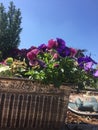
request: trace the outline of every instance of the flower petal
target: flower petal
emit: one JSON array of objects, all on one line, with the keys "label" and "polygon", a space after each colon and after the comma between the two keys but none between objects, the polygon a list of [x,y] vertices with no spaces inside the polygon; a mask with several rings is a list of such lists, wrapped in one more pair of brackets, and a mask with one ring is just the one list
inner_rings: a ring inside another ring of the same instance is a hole
[{"label": "flower petal", "polygon": [[96,77],[98,77],[98,71],[97,69],[93,75]]}]

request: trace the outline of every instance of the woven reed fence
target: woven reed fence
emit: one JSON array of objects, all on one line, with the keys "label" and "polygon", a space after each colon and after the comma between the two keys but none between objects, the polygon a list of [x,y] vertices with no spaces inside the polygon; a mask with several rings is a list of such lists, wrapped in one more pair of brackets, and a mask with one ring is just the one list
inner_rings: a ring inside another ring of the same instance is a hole
[{"label": "woven reed fence", "polygon": [[29,128],[40,130],[38,129],[43,129],[48,130],[53,129],[60,130],[64,125],[65,120],[66,116],[67,108],[69,97],[70,92],[71,88],[69,85],[62,85],[60,89],[56,88],[55,89],[52,85],[48,86],[43,85],[38,83],[35,83],[29,80],[19,79],[4,78],[0,78],[0,129],[3,128],[24,128],[31,129]]}]

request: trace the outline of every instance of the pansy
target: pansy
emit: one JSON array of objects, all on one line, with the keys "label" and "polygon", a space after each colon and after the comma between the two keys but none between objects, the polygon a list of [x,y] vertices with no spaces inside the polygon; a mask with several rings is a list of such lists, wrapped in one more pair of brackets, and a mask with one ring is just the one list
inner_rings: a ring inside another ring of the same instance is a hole
[{"label": "pansy", "polygon": [[48,41],[48,46],[47,44],[48,49],[52,49],[57,47],[57,43],[56,40],[52,39]]},{"label": "pansy", "polygon": [[71,53],[69,48],[67,47],[63,47],[65,48],[58,48],[57,50],[61,57],[62,56],[63,57],[70,56]]},{"label": "pansy", "polygon": [[[50,39],[47,44],[41,44],[37,47],[35,46],[31,46],[31,48],[27,49],[13,49],[12,54],[13,60],[8,60],[7,58],[7,64],[4,65],[0,63],[0,66],[6,66],[6,65],[10,66],[12,70],[11,71],[12,75],[15,75],[15,73],[13,73],[16,69],[14,71],[12,64],[17,68],[19,74],[26,77],[26,78],[30,78],[36,81],[47,84],[54,84],[54,86],[58,87],[63,84],[66,83],[71,83],[76,85],[79,87],[92,86],[90,87],[96,86],[96,82],[98,77],[98,68],[94,69],[97,64],[90,56],[85,55],[84,50],[78,49],[76,49],[72,47],[68,47],[63,39],[59,38],[55,38],[57,39]],[[18,62],[21,61],[17,67],[17,64],[13,61],[17,60],[18,58]],[[25,69],[22,69],[24,68],[24,64],[22,63],[26,63]]]},{"label": "pansy", "polygon": [[85,56],[83,52],[81,50],[70,47],[67,46],[65,41],[64,40],[60,38],[55,38],[57,39],[50,39],[47,44],[42,44],[37,47],[32,47],[32,48],[27,54],[27,58],[29,63],[28,67],[30,66],[27,73],[24,75],[32,77],[33,79],[38,80],[47,84],[52,83],[55,85],[59,85],[65,83],[74,83],[78,85],[82,84],[82,86],[87,86],[85,85],[93,86],[95,82],[94,78],[98,76],[98,71],[96,71],[93,69],[93,65],[98,64],[89,56]]},{"label": "pansy", "polygon": [[96,62],[89,56],[83,56],[85,57],[80,57],[77,59],[78,63],[81,68],[84,68],[85,64],[89,63],[90,62],[94,63],[92,64],[97,64],[97,62]]},{"label": "pansy", "polygon": [[39,50],[37,49],[33,49],[33,50],[27,53],[27,58],[30,60],[35,60],[36,57],[39,52]]},{"label": "pansy", "polygon": [[71,56],[74,57],[77,53],[78,51],[76,49],[72,48],[70,48]]},{"label": "pansy", "polygon": [[93,64],[93,62],[88,62],[84,64],[84,70],[88,71],[89,70],[92,68]]},{"label": "pansy", "polygon": [[66,44],[64,40],[63,39],[57,38],[57,48],[64,49],[66,46]]},{"label": "pansy", "polygon": [[93,75],[96,77],[98,77],[98,70],[96,70]]},{"label": "pansy", "polygon": [[45,44],[41,44],[38,48],[39,50],[46,51],[47,47]]}]

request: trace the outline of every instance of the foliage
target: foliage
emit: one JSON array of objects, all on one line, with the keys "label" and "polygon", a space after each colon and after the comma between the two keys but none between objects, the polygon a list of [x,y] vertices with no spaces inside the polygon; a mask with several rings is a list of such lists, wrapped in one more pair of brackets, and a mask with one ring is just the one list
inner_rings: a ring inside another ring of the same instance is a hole
[{"label": "foliage", "polygon": [[10,4],[8,10],[9,11],[6,11],[4,6],[2,2],[0,5],[0,48],[2,52],[2,58],[0,55],[0,60],[5,58],[9,56],[11,51],[13,48],[17,48],[19,46],[20,40],[20,36],[19,36],[22,29],[20,26],[21,24],[21,14],[20,9],[16,9],[16,8],[13,2],[10,2]]},{"label": "foliage", "polygon": [[52,39],[48,41],[48,44],[41,44],[40,46],[36,47],[32,46],[31,48],[14,51],[16,55],[15,56],[14,58],[8,57],[4,62],[5,65],[9,66],[11,74],[11,76],[15,76],[32,79],[34,81],[40,82],[46,84],[54,84],[54,86],[58,87],[63,84],[65,83],[69,83],[76,84],[79,88],[83,88],[87,86],[93,87],[97,86],[96,85],[98,74],[98,70],[93,66],[98,64],[89,56],[85,56],[83,52],[83,50],[77,49],[72,48],[67,46],[66,45],[65,41],[59,38],[55,39],[57,40]]},{"label": "foliage", "polygon": [[38,47],[33,49],[29,52],[27,53],[27,57],[29,61],[29,65],[32,66],[31,69],[25,74],[27,75],[34,80],[49,84],[52,83],[56,86],[58,86],[64,83],[69,83],[76,84],[80,87],[82,88],[86,86],[95,86],[96,79],[94,75],[95,72],[93,68],[92,69],[93,64],[97,64],[92,58],[83,54],[83,50],[77,50],[73,48],[67,47],[65,41],[61,39],[57,38],[56,40],[50,39],[52,40],[49,40],[47,45],[45,44],[43,44]]}]

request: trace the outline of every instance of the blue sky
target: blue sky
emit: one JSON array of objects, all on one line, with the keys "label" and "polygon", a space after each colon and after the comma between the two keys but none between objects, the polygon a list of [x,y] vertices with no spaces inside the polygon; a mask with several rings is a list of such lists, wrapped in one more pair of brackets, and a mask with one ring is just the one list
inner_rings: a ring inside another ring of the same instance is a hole
[{"label": "blue sky", "polygon": [[[21,42],[19,48],[28,48],[33,45],[37,46],[42,43],[47,43],[48,40],[52,38],[54,39],[58,37],[63,39],[65,40],[67,45],[71,47],[83,49],[87,49],[89,55],[90,53],[94,59],[98,61],[98,0],[27,0],[12,0],[16,6],[16,8],[20,8],[22,15],[22,23],[21,25],[23,28],[21,35]],[[6,8],[8,7],[10,0],[0,0],[0,4],[2,2]]]}]

